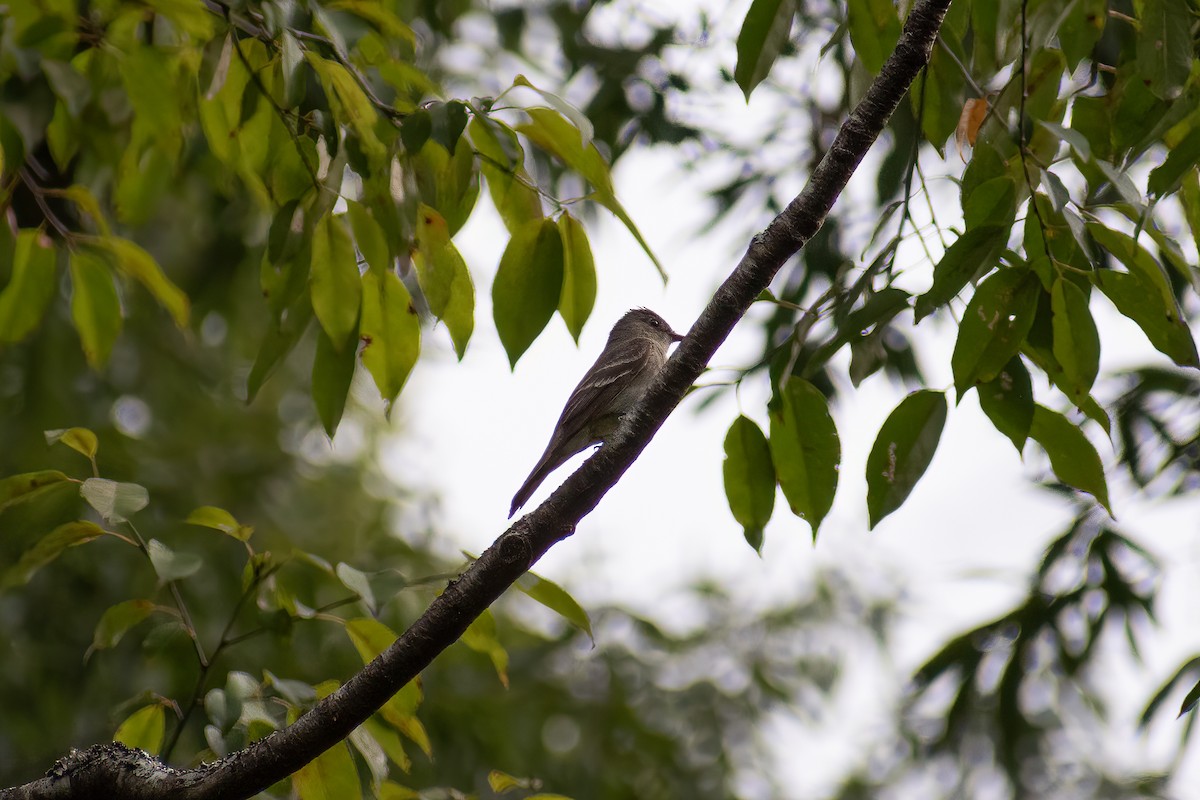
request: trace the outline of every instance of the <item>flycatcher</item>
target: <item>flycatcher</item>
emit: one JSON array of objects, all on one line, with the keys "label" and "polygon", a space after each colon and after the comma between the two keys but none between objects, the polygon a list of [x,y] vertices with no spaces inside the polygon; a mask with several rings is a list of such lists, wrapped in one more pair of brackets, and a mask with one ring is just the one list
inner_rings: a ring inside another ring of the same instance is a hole
[{"label": "flycatcher", "polygon": [[509,518],[527,502],[531,495],[550,473],[573,455],[594,444],[603,444],[616,430],[623,415],[637,402],[666,362],[669,345],[685,338],[673,331],[665,320],[651,310],[642,308],[629,311],[614,325],[603,351],[571,394],[553,432],[549,444],[532,472],[513,498]]}]

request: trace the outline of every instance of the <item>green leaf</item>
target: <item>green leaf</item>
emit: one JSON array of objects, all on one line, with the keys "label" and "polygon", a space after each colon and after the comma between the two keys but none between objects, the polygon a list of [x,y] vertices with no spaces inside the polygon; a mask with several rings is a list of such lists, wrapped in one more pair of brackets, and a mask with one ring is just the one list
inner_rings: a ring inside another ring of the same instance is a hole
[{"label": "green leaf", "polygon": [[558,310],[573,338],[578,343],[582,328],[593,308],[597,291],[597,280],[593,257],[586,232],[581,223],[565,211],[558,219],[558,227],[563,242],[564,260],[563,278]]},{"label": "green leaf", "polygon": [[1169,149],[1165,161],[1150,172],[1148,183],[1148,193],[1160,199],[1180,188],[1184,175],[1195,171],[1196,165],[1200,158],[1200,125],[1197,125],[1179,142]]},{"label": "green leaf", "polygon": [[930,464],[939,443],[947,415],[947,403],[944,393],[931,390],[922,390],[909,394],[892,412],[882,426],[867,459],[866,476],[868,489],[867,501],[871,529],[903,504]]},{"label": "green leaf", "polygon": [[[963,77],[953,59],[940,46],[933,49],[928,65],[913,83],[909,93],[914,113],[921,122],[921,129],[927,140],[939,153],[943,152],[944,144],[957,127],[961,114]],[[961,53],[961,46],[953,43],[957,38],[944,29],[941,38],[947,42],[947,46]]]},{"label": "green leaf", "polygon": [[434,315],[445,322],[455,346],[460,361],[473,331],[475,295],[473,282],[463,259],[451,241],[447,222],[431,207],[421,204],[419,208],[416,234],[417,246],[414,259],[419,284]]},{"label": "green leaf", "polygon": [[0,512],[12,506],[31,500],[54,489],[68,484],[70,478],[62,472],[55,470],[45,470],[15,475],[0,479]]},{"label": "green leaf", "polygon": [[444,147],[451,156],[455,155],[460,138],[468,120],[467,105],[460,101],[436,102],[429,104],[425,109],[429,115],[431,125],[430,138]]},{"label": "green leaf", "polygon": [[743,526],[748,541],[760,543],[755,551],[761,551],[762,532],[773,512],[775,497],[776,477],[768,440],[756,423],[744,416],[739,416],[732,424],[724,441],[725,459],[723,465],[724,487],[731,511],[736,521]]},{"label": "green leaf", "polygon": [[839,438],[824,395],[811,383],[792,377],[782,390],[778,405],[770,411],[770,450],[779,484],[793,512],[809,523],[815,540],[820,524],[832,505],[837,486],[841,452]]},{"label": "green leaf", "polygon": [[90,460],[94,459],[98,450],[98,440],[95,433],[86,428],[78,427],[74,427],[67,429],[61,429],[46,431],[44,433],[48,446],[60,442],[82,454]]},{"label": "green leaf", "polygon": [[363,572],[344,562],[339,562],[335,568],[335,574],[345,587],[358,596],[367,607],[374,613],[378,607],[369,580]]},{"label": "green leaf", "polygon": [[[384,751],[389,759],[403,771],[407,773],[411,770],[411,761],[404,749],[403,744],[398,735],[390,728],[373,718],[364,723],[363,728],[370,733]],[[403,797],[407,800],[421,800],[420,796],[414,791],[410,795],[390,794],[383,791],[389,785],[385,782],[378,795],[378,800],[383,800],[390,797],[399,798]]]},{"label": "green leaf", "polygon": [[1103,31],[1107,17],[1108,6],[1106,0],[1072,0],[1066,7],[1066,16],[1057,27],[1057,34],[1069,69],[1072,73],[1082,60],[1090,56]]},{"label": "green leaf", "polygon": [[847,7],[847,25],[855,53],[863,65],[871,75],[877,75],[897,44],[901,31],[901,26],[895,5],[889,0],[849,0]]},{"label": "green leaf", "polygon": [[[394,727],[416,743],[428,756],[431,752],[431,745],[426,732],[415,714],[422,700],[422,692],[418,678],[410,682],[388,700],[380,710],[381,715]],[[346,631],[364,663],[368,663],[389,647],[397,638],[395,633],[382,623],[372,618],[356,618],[345,622]]]},{"label": "green leaf", "polygon": [[1015,355],[992,380],[977,386],[981,408],[999,431],[1011,440],[1020,455],[1028,437],[1034,410],[1033,395],[1030,377],[1019,355]]},{"label": "green leaf", "polygon": [[197,554],[177,552],[155,539],[151,539],[147,544],[148,555],[157,575],[164,582],[184,579],[196,573],[203,565],[203,559]]},{"label": "green leaf", "polygon": [[353,246],[342,219],[328,214],[317,224],[312,241],[312,257],[309,275],[313,311],[336,350],[342,351],[358,323],[363,287]]},{"label": "green leaf", "polygon": [[344,742],[339,742],[294,773],[292,777],[292,787],[301,800],[361,800],[362,796],[360,780],[350,751]]},{"label": "green leaf", "polygon": [[1053,334],[1053,353],[1062,368],[1065,386],[1072,401],[1077,405],[1088,395],[1098,373],[1100,344],[1098,332],[1090,311],[1087,295],[1070,280],[1060,278],[1055,283],[1052,290]]},{"label": "green leaf", "polygon": [[579,132],[582,147],[587,147],[594,138],[594,128],[591,122],[583,112],[557,95],[541,89],[533,85],[524,75],[518,74],[513,82],[513,87],[520,86],[529,88],[541,95],[548,105],[568,120]]},{"label": "green leaf", "polygon": [[363,364],[371,374],[384,400],[390,404],[398,395],[417,360],[420,349],[420,330],[419,321],[407,290],[396,275],[390,271],[381,277],[370,271],[363,276],[363,306],[360,333],[363,343],[360,357]]},{"label": "green leaf", "polygon": [[1038,404],[1035,408],[1029,435],[1043,447],[1049,456],[1052,469],[1062,483],[1093,495],[1111,515],[1106,481],[1101,460],[1096,450],[1081,430],[1062,415]]},{"label": "green leaf", "polygon": [[1131,237],[1096,223],[1089,223],[1086,228],[1100,246],[1118,259],[1130,270],[1126,275],[1110,270],[1097,270],[1092,275],[1096,285],[1114,304],[1122,314],[1137,323],[1154,347],[1182,366],[1200,366],[1195,342],[1180,309],[1167,276],[1157,261]]},{"label": "green leaf", "polygon": [[107,264],[93,253],[83,249],[76,249],[70,253],[69,268],[72,283],[71,300],[72,320],[80,338],[82,350],[89,365],[93,370],[100,371],[108,361],[114,344],[122,329],[123,321],[120,303],[111,272]]},{"label": "green leaf", "polygon": [[461,642],[473,651],[486,655],[491,661],[501,683],[506,689],[509,685],[507,670],[509,657],[506,651],[499,641],[494,617],[489,608],[485,610],[471,623],[461,637]]},{"label": "green leaf", "polygon": [[83,521],[77,521],[61,525],[45,535],[34,545],[23,553],[17,563],[5,571],[0,582],[0,590],[27,584],[32,577],[39,569],[55,560],[67,548],[84,544],[104,535],[105,531],[94,523]]},{"label": "green leaf", "polygon": [[382,228],[365,205],[356,201],[348,200],[347,205],[349,219],[357,248],[371,269],[381,274],[391,269],[393,262],[384,232]]},{"label": "green leaf", "polygon": [[92,642],[87,654],[95,651],[115,647],[127,632],[144,620],[158,608],[152,601],[143,599],[133,599],[116,604],[107,609],[101,617],[95,629]]},{"label": "green leaf", "polygon": [[437,210],[445,220],[451,236],[455,235],[466,222],[477,200],[479,189],[478,171],[473,151],[466,147],[458,148],[453,155],[437,142],[428,141],[410,161],[421,201]]},{"label": "green leaf", "polygon": [[186,328],[189,321],[190,310],[188,298],[175,284],[168,279],[152,256],[138,245],[131,241],[113,236],[104,236],[95,240],[96,245],[111,255],[121,271],[141,283],[159,303],[172,317],[178,327]]},{"label": "green leaf", "polygon": [[41,320],[56,287],[56,252],[52,243],[39,232],[31,230],[20,230],[17,236],[11,275],[8,282],[0,292],[0,344],[18,342],[33,332]]},{"label": "green leaf", "polygon": [[534,600],[563,617],[568,623],[587,634],[594,643],[594,637],[587,612],[568,592],[555,583],[532,572],[526,572],[515,584],[518,589]]},{"label": "green leaf", "polygon": [[158,754],[163,741],[165,730],[165,720],[164,709],[161,704],[154,704],[140,708],[124,720],[113,735],[113,740],[131,748],[143,750],[153,755]]},{"label": "green leaf", "polygon": [[932,286],[929,291],[917,298],[914,309],[915,321],[919,321],[937,308],[945,304],[958,294],[971,278],[981,272],[988,272],[998,264],[1000,254],[1006,244],[1009,233],[1009,227],[988,225],[968,230],[947,249],[934,269]]},{"label": "green leaf", "polygon": [[352,381],[356,362],[356,348],[344,346],[340,353],[323,329],[319,329],[312,373],[312,395],[323,427],[328,436],[332,439],[341,420]]},{"label": "green leaf", "polygon": [[532,122],[518,126],[518,130],[537,146],[580,174],[591,184],[594,190],[592,198],[615,214],[639,243],[653,263],[665,282],[666,276],[665,271],[636,226],[616,197],[613,189],[609,167],[593,143],[582,147],[580,132],[560,115],[550,109],[530,108],[525,111],[529,116]]},{"label": "green leaf", "polygon": [[211,506],[201,506],[192,511],[184,521],[188,524],[210,528],[224,533],[240,541],[244,542],[249,540],[254,531],[253,527],[239,523],[231,513],[222,508]]},{"label": "green leaf", "polygon": [[554,220],[545,219],[525,224],[513,234],[503,254],[494,280],[492,293],[495,325],[512,367],[542,331],[556,310],[561,296],[564,266],[563,240]]},{"label": "green leaf", "polygon": [[281,61],[280,65],[283,79],[283,104],[285,108],[294,108],[302,103],[307,93],[307,80],[308,74],[304,69],[305,60],[303,51],[298,41],[286,28],[281,34]]},{"label": "green leaf", "polygon": [[524,153],[514,132],[507,125],[476,112],[467,128],[472,144],[479,154],[481,170],[486,179],[492,200],[510,234],[523,224],[543,217],[541,198],[533,186],[533,182],[523,166]]},{"label": "green leaf", "polygon": [[734,75],[736,83],[742,89],[747,101],[752,91],[769,73],[774,62],[788,44],[793,21],[798,9],[795,0],[753,0],[741,27],[737,40],[737,63]]},{"label": "green leaf", "polygon": [[252,402],[262,385],[278,366],[281,361],[295,346],[311,322],[313,315],[309,292],[303,292],[294,299],[277,321],[270,320],[247,380],[247,402]]},{"label": "green leaf", "polygon": [[306,50],[304,55],[317,74],[324,90],[334,117],[339,124],[347,126],[355,135],[364,154],[374,161],[381,162],[387,157],[387,149],[374,130],[378,116],[370,100],[351,74],[341,64],[321,57],[312,50]]},{"label": "green leaf", "polygon": [[1140,4],[1140,30],[1137,37],[1136,55],[1138,72],[1145,79],[1150,90],[1159,98],[1171,100],[1178,95],[1189,77],[1193,56],[1191,31],[1192,14],[1185,0],[1143,0]]},{"label": "green leaf", "polygon": [[82,483],[80,490],[81,495],[107,522],[125,522],[128,517],[145,507],[149,501],[148,491],[143,486],[132,483],[122,483],[107,479],[97,478],[89,478]]},{"label": "green leaf", "polygon": [[955,385],[960,399],[975,383],[991,381],[1017,353],[1035,318],[1041,286],[1037,277],[1031,270],[1008,268],[997,271],[981,282],[964,312],[951,361]]},{"label": "green leaf", "polygon": [[963,202],[965,228],[969,230],[991,225],[1003,228],[1011,228],[1014,223],[1017,203],[1016,198],[1016,182],[1008,175],[986,180],[967,194],[965,183]]},{"label": "green leaf", "polygon": [[[393,644],[398,638],[394,632],[381,622],[372,618],[357,618],[346,621],[345,625],[347,633],[364,663],[369,663]],[[406,714],[415,711],[416,706],[404,709]]]}]

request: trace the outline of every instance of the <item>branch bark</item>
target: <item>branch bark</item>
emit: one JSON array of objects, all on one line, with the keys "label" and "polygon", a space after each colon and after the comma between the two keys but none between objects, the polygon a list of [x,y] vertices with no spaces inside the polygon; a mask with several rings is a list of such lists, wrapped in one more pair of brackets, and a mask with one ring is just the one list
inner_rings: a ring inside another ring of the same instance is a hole
[{"label": "branch bark", "polygon": [[843,188],[928,59],[950,0],[921,0],[914,5],[895,51],[845,123],[804,189],[763,232],[755,236],[740,263],[720,287],[614,441],[603,447],[577,470],[541,506],[515,523],[430,605],[426,612],[387,650],[291,726],[218,761],[193,770],[171,770],[154,759],[118,745],[98,745],[63,759],[42,779],[0,793],[0,800],[123,798],[129,800],[230,800],[250,797],[291,774],[348,735],[462,635],[466,628],[553,545],[569,535],[636,459],[708,363],[709,359],[784,263],[816,233]]}]

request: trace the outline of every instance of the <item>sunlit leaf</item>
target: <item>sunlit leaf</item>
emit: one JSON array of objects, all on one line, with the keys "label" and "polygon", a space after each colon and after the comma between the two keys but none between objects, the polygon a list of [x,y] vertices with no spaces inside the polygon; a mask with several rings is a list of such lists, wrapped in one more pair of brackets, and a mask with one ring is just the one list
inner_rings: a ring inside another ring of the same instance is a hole
[{"label": "sunlit leaf", "polygon": [[947,403],[944,393],[931,390],[921,390],[910,394],[894,409],[882,426],[867,460],[866,473],[868,491],[867,500],[871,528],[902,505],[926,471],[938,446],[947,416]]},{"label": "sunlit leaf", "polygon": [[440,143],[430,140],[410,160],[421,202],[435,209],[444,219],[450,236],[455,235],[467,221],[476,203],[479,191],[478,167],[473,152],[467,147],[457,148],[453,156]]},{"label": "sunlit leaf", "polygon": [[359,777],[350,751],[344,742],[339,742],[294,773],[292,777],[292,787],[301,800],[361,800],[362,795]]},{"label": "sunlit leaf", "polygon": [[143,750],[153,755],[158,754],[163,741],[165,730],[165,716],[164,707],[159,703],[140,708],[124,720],[113,735],[113,740],[131,748]]},{"label": "sunlit leaf", "polygon": [[317,74],[324,89],[335,118],[338,122],[347,126],[356,136],[363,152],[373,160],[382,161],[387,155],[387,148],[378,137],[375,127],[378,117],[375,107],[351,74],[341,64],[317,55],[315,50],[305,50],[304,55]]},{"label": "sunlit leaf", "polygon": [[253,526],[244,525],[238,522],[231,513],[222,508],[211,506],[201,506],[192,511],[184,521],[189,524],[205,527],[222,532],[240,541],[248,541],[254,530]]},{"label": "sunlit leaf", "polygon": [[480,165],[494,204],[510,233],[526,222],[542,219],[543,213],[541,199],[523,165],[524,154],[514,131],[498,121],[477,113],[472,119],[467,129],[473,145],[480,155]]},{"label": "sunlit leaf", "polygon": [[98,450],[98,440],[96,434],[87,428],[77,427],[46,431],[44,433],[47,443],[52,445],[60,442],[90,459],[94,459]]},{"label": "sunlit leaf", "polygon": [[557,95],[539,88],[532,84],[524,75],[518,74],[514,80],[513,85],[529,88],[541,95],[548,105],[561,114],[574,125],[579,132],[582,146],[587,147],[594,137],[594,129],[592,123],[583,112]]}]

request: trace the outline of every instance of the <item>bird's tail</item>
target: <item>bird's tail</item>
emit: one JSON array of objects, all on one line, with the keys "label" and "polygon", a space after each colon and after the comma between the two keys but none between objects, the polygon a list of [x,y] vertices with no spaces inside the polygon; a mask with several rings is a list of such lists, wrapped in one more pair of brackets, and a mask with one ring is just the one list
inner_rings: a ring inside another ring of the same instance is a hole
[{"label": "bird's tail", "polygon": [[561,458],[557,463],[551,458],[553,447],[549,447],[531,473],[514,496],[508,517],[510,518],[528,501],[530,497],[550,473],[561,463]]}]

